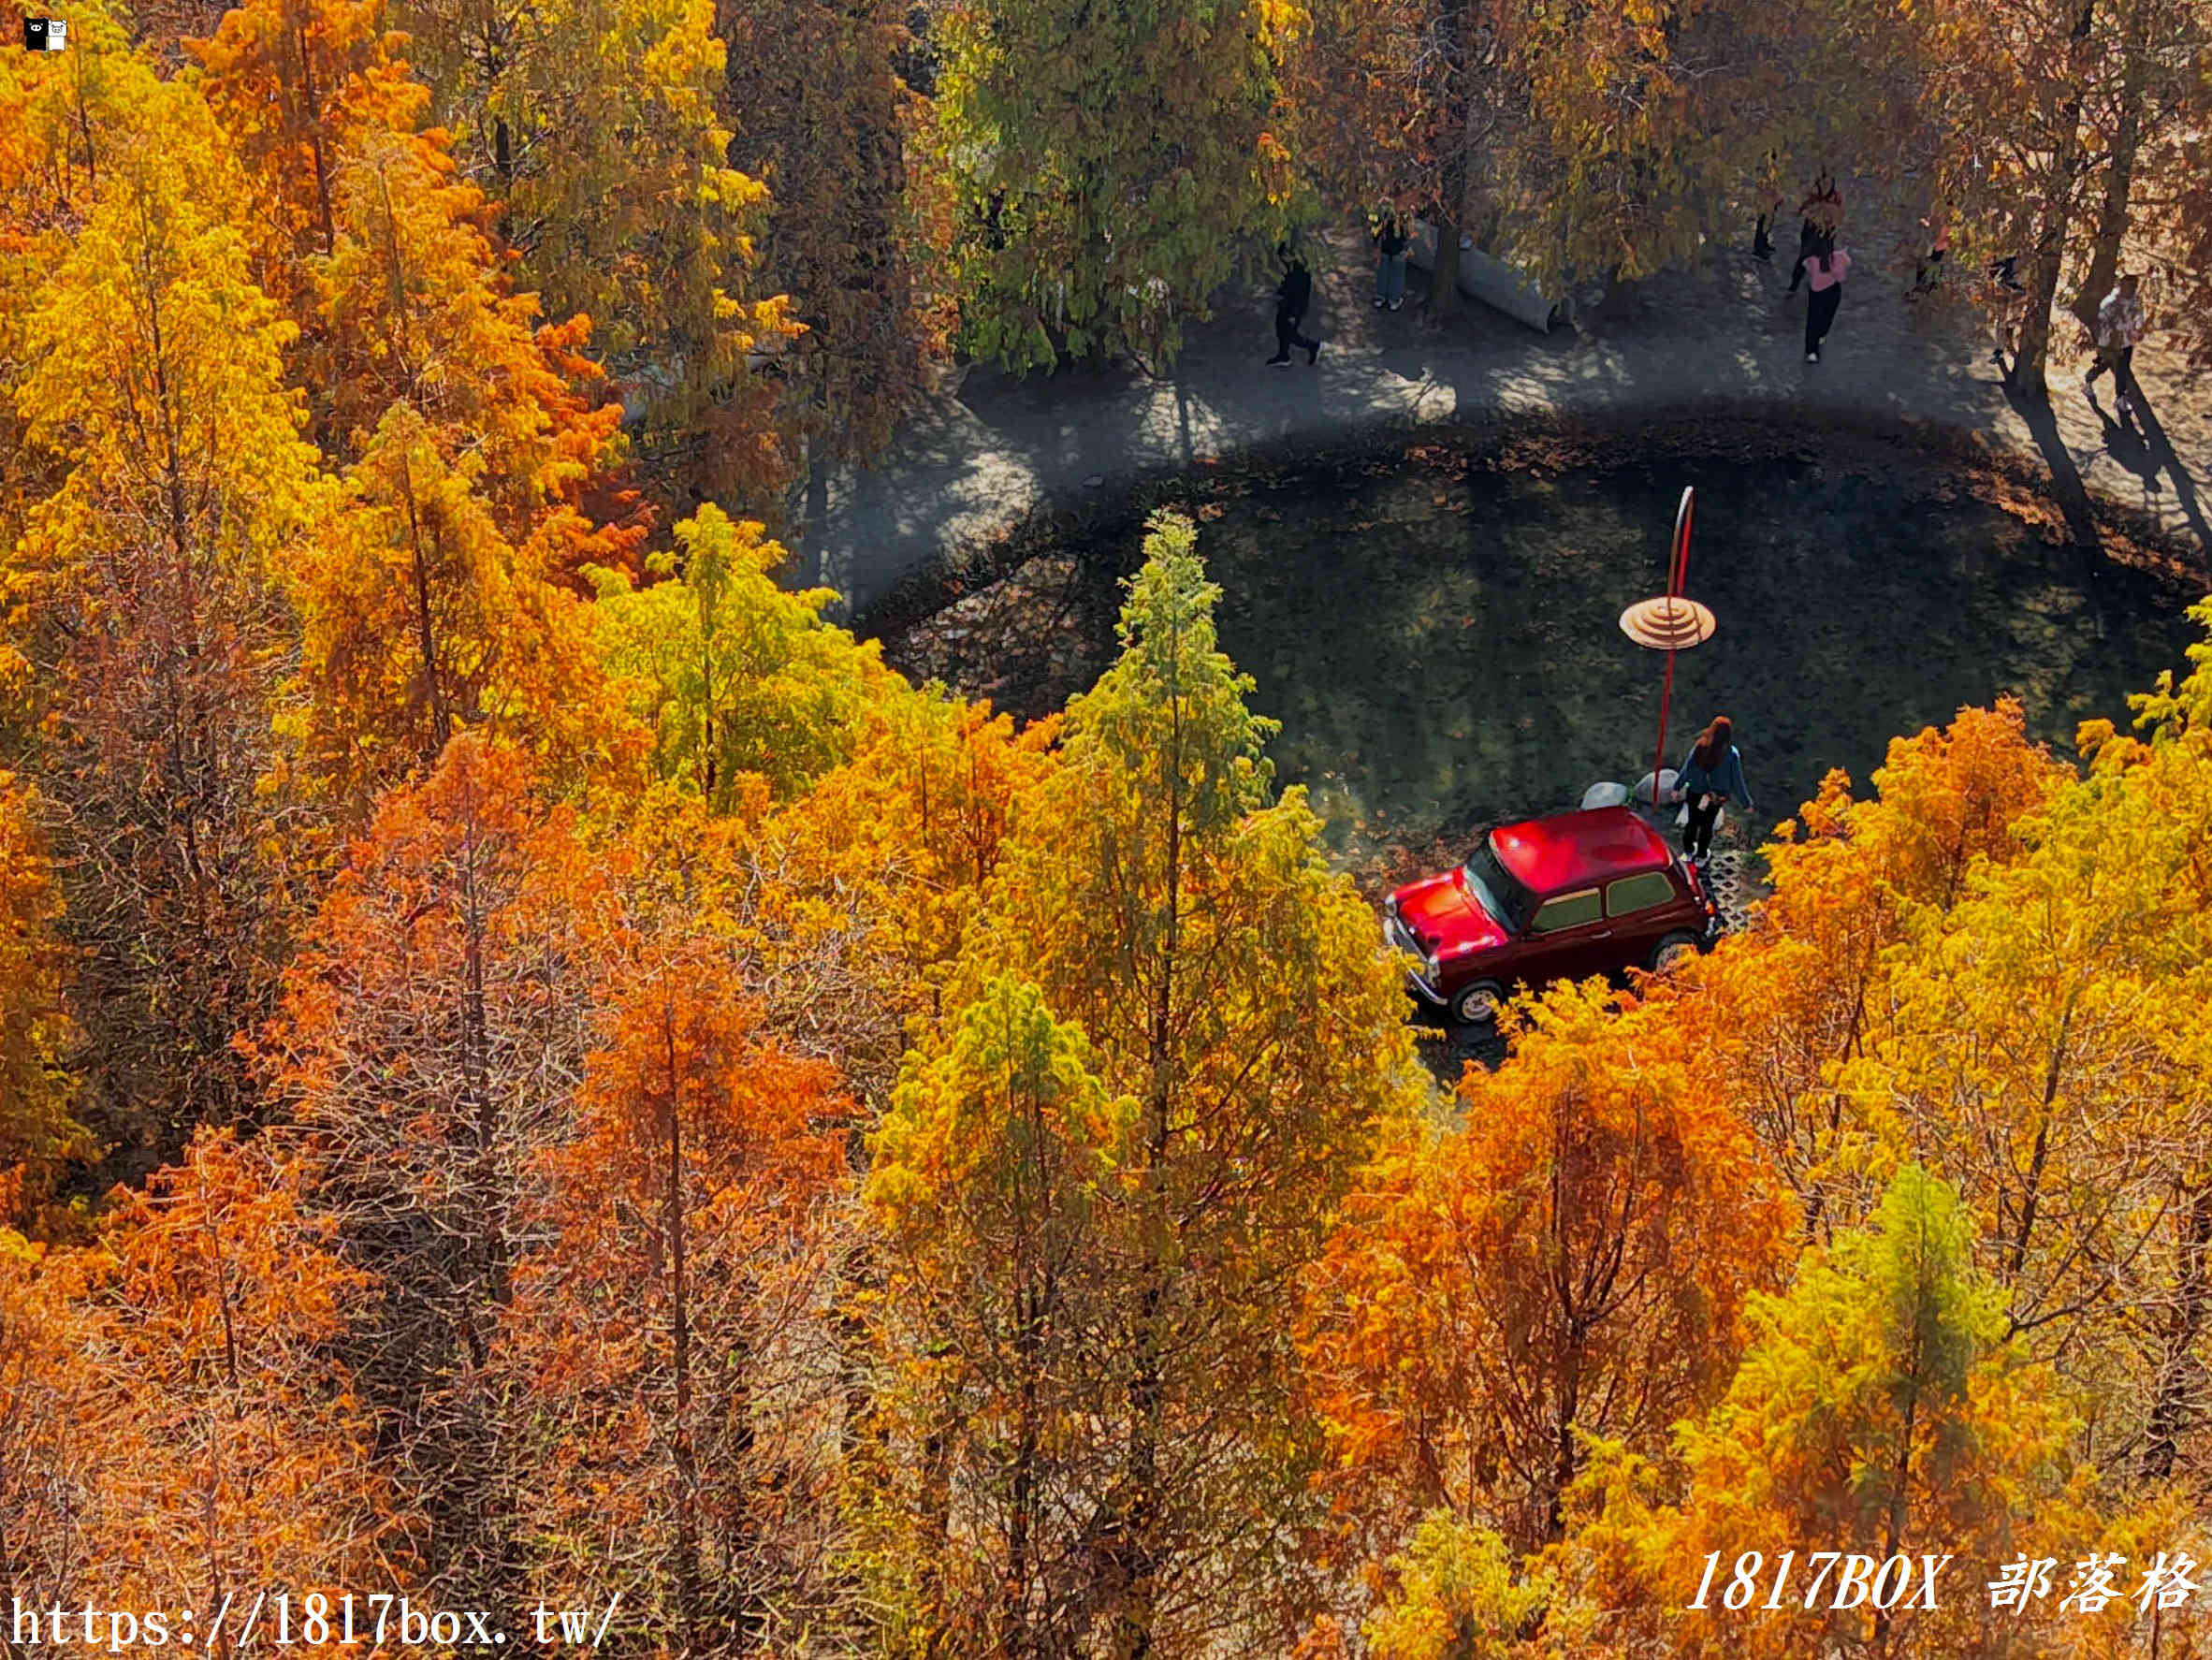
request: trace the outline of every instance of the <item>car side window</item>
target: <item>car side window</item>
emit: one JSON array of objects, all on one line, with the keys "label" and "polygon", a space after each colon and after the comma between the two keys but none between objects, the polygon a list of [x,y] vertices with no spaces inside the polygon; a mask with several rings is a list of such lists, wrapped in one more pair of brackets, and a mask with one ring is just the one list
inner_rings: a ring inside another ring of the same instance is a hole
[{"label": "car side window", "polygon": [[1531,930],[1535,933],[1549,933],[1577,926],[1599,920],[1603,913],[1600,889],[1594,888],[1554,896],[1542,904],[1532,920]]},{"label": "car side window", "polygon": [[1607,890],[1606,910],[1608,917],[1618,917],[1666,904],[1676,896],[1668,877],[1662,871],[1651,871],[1615,881]]}]

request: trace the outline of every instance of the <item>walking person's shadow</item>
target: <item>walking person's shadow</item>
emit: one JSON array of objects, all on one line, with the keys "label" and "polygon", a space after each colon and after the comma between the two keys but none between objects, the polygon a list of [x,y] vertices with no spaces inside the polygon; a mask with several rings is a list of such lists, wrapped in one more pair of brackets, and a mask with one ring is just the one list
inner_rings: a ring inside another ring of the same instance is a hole
[{"label": "walking person's shadow", "polygon": [[2144,508],[2155,516],[2163,487],[2160,476],[2163,469],[2162,459],[2154,450],[2147,434],[2135,425],[2132,410],[2117,416],[2104,409],[2092,391],[2088,398],[2103,427],[2103,453],[2122,469],[2138,479],[2142,488]]},{"label": "walking person's shadow", "polygon": [[[2207,564],[2212,564],[2212,530],[2197,494],[2196,482],[2179,458],[2139,384],[2132,375],[2128,399],[2139,432],[2134,442],[2140,444],[2150,473],[2145,478],[2147,500],[2159,488],[2154,476],[2161,471],[2172,477],[2178,505],[2198,540],[2200,549]],[[2116,423],[2109,420],[2099,407],[2099,418],[2106,420],[2108,437]]]}]

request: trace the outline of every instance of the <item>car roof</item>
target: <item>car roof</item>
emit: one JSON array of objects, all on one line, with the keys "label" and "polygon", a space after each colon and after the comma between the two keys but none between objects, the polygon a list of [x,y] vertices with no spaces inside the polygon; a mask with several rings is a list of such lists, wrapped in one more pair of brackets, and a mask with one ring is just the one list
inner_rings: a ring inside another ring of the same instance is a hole
[{"label": "car roof", "polygon": [[1573,811],[1499,826],[1491,832],[1491,847],[1509,872],[1535,894],[1546,895],[1634,872],[1666,868],[1672,860],[1666,841],[1650,823],[1623,806]]}]

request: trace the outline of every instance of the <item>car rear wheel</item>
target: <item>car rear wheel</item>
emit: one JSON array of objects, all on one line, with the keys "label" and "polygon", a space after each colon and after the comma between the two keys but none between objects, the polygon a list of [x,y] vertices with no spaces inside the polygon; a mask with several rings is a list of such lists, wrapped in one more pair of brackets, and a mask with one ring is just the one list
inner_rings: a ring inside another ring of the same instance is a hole
[{"label": "car rear wheel", "polygon": [[1504,990],[1493,983],[1481,982],[1467,986],[1453,996],[1449,1011],[1455,1021],[1467,1026],[1487,1026],[1494,1024],[1504,1001]]},{"label": "car rear wheel", "polygon": [[1697,941],[1692,934],[1678,932],[1666,936],[1659,943],[1652,954],[1652,968],[1656,973],[1668,971],[1694,958],[1698,953]]}]

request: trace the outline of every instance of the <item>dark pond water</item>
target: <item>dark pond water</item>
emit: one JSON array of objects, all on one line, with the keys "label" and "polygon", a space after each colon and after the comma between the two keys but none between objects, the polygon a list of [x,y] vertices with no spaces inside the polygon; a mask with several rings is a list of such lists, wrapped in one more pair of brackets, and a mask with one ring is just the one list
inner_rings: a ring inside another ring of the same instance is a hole
[{"label": "dark pond water", "polygon": [[[1712,713],[1733,718],[1764,830],[1794,810],[1830,767],[1844,767],[1862,787],[1890,740],[2010,691],[2022,698],[2035,734],[2068,750],[2082,719],[2128,720],[2127,694],[2184,662],[2190,592],[2166,580],[2057,547],[2001,509],[1957,491],[1798,460],[1674,463],[1650,470],[1448,473],[1422,466],[1324,470],[1190,496],[1202,518],[1200,547],[1224,593],[1218,620],[1224,648],[1257,680],[1256,706],[1283,722],[1273,751],[1281,783],[1307,783],[1337,846],[1359,866],[1390,866],[1495,819],[1570,807],[1594,780],[1634,781],[1652,762],[1664,659],[1621,633],[1623,608],[1664,589],[1666,549],[1681,485],[1698,491],[1688,590],[1718,615],[1716,637],[1678,658],[1668,764]],[[1034,714],[1088,681],[1111,651],[1112,583],[1081,578],[1098,559],[1033,567],[1023,604],[979,599],[890,643],[893,658]]]}]

